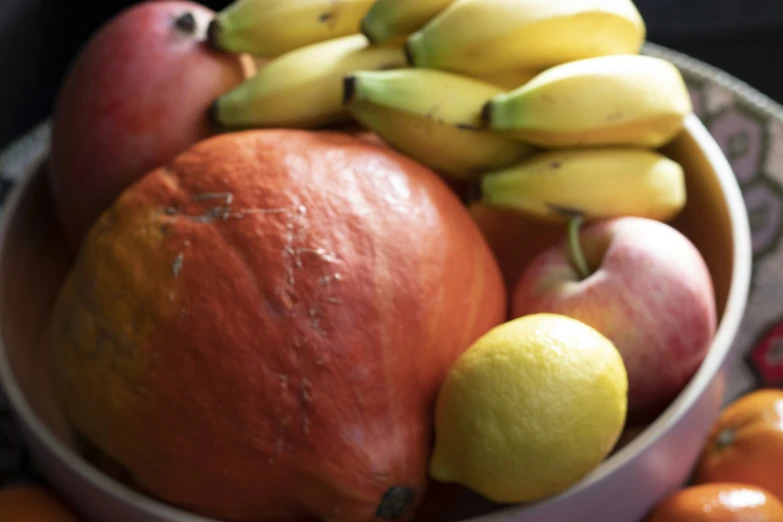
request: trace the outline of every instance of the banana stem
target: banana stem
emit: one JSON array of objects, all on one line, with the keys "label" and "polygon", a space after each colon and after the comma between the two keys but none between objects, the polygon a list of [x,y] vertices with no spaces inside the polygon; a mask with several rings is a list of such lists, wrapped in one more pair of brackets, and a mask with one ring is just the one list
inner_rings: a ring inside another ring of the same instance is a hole
[{"label": "banana stem", "polygon": [[585,279],[591,275],[591,273],[582,250],[579,239],[579,231],[583,222],[583,216],[574,216],[570,218],[568,228],[568,241],[573,263],[578,273],[582,279]]}]

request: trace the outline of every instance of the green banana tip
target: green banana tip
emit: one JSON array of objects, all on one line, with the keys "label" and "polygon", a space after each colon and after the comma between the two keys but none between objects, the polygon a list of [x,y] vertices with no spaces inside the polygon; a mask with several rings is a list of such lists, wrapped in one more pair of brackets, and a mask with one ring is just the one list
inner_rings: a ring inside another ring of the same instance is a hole
[{"label": "green banana tip", "polygon": [[378,45],[381,43],[376,37],[371,27],[367,15],[361,20],[360,27],[360,33],[363,34],[370,44],[371,45]]}]

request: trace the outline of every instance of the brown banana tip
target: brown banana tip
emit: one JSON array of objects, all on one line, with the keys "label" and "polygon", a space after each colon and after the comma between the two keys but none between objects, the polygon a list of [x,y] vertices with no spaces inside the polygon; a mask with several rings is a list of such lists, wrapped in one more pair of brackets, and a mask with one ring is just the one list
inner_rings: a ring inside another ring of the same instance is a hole
[{"label": "brown banana tip", "polygon": [[482,186],[480,178],[478,178],[468,182],[466,189],[464,193],[463,201],[466,206],[469,206],[477,202],[481,202],[483,197]]},{"label": "brown banana tip", "polygon": [[481,112],[481,121],[484,127],[490,127],[492,120],[492,103],[488,101],[483,106]]},{"label": "brown banana tip", "polygon": [[210,22],[207,28],[207,42],[212,48],[216,49],[220,49],[219,42],[219,34],[221,30],[220,24],[217,18],[213,18]]},{"label": "brown banana tip", "polygon": [[349,103],[353,98],[355,94],[355,89],[356,77],[353,75],[348,75],[344,77],[343,84],[343,104]]},{"label": "brown banana tip", "polygon": [[182,14],[175,19],[174,24],[177,29],[182,32],[188,35],[192,35],[195,34],[197,27],[195,16],[189,11]]},{"label": "brown banana tip", "polygon": [[407,40],[404,45],[404,53],[406,60],[407,64],[410,66],[415,66],[414,59],[414,55],[410,45],[410,40]]},{"label": "brown banana tip", "polygon": [[219,116],[219,99],[215,99],[210,105],[207,111],[208,118],[212,123],[216,125],[220,125]]}]

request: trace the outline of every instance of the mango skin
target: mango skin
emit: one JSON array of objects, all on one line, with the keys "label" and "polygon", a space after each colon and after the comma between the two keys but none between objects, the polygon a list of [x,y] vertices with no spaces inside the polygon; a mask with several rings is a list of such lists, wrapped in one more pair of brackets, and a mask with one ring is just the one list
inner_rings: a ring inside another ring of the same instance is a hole
[{"label": "mango skin", "polygon": [[286,130],[257,130],[217,136],[201,142],[128,188],[90,230],[56,303],[51,325],[56,389],[74,429],[127,469],[140,489],[156,497],[199,514],[231,521],[302,520],[361,522],[376,520],[385,493],[403,491],[412,501],[397,520],[410,520],[425,491],[435,395],[453,361],[483,333],[505,320],[506,294],[499,268],[483,236],[458,198],[436,174],[390,149],[339,133]]}]

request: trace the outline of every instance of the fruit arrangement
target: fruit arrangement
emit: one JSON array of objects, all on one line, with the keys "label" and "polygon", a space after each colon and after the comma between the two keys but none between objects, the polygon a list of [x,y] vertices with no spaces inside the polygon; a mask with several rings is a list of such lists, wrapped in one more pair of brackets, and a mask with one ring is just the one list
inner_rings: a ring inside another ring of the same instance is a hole
[{"label": "fruit arrangement", "polygon": [[632,0],[236,0],[217,14],[194,2],[162,0],[129,7],[100,29],[74,62],[56,100],[49,174],[55,206],[75,259],[54,306],[50,327],[54,385],[69,423],[95,465],[153,498],[203,516],[239,522],[429,520],[449,501],[448,486],[468,488],[494,502],[523,503],[562,493],[590,473],[614,451],[622,437],[656,419],[685,387],[705,357],[716,329],[716,303],[709,271],[694,243],[670,224],[687,204],[687,171],[660,149],[680,135],[692,104],[680,72],[669,62],[640,54],[646,27]]}]

